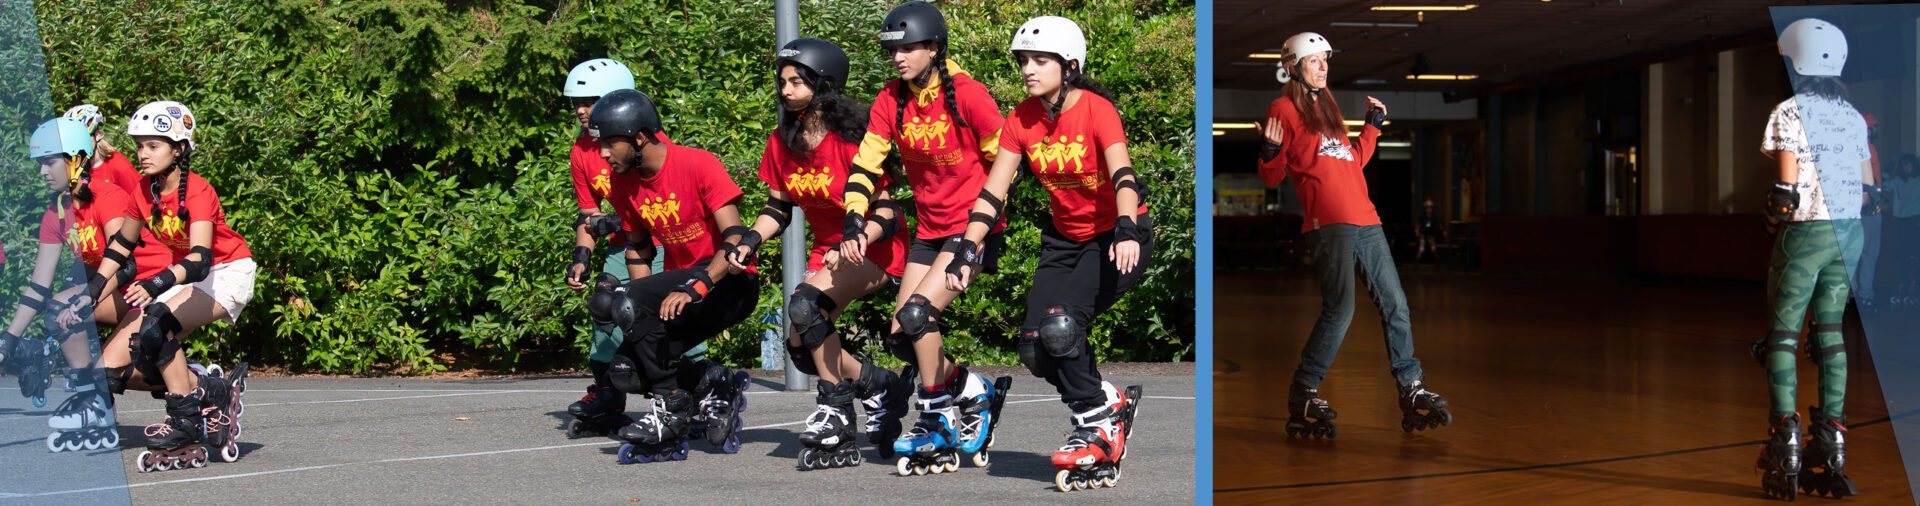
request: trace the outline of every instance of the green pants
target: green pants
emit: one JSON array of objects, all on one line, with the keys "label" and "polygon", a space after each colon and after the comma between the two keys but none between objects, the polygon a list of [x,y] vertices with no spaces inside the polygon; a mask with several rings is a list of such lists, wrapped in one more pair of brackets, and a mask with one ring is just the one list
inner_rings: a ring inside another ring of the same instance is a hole
[{"label": "green pants", "polygon": [[1819,409],[1828,417],[1838,418],[1842,415],[1846,388],[1847,360],[1841,328],[1849,292],[1848,270],[1861,256],[1864,235],[1860,220],[1833,220],[1786,223],[1776,240],[1769,272],[1768,287],[1773,313],[1770,334],[1760,350],[1762,362],[1770,373],[1772,408],[1773,413],[1795,413],[1796,365],[1800,333],[1811,306],[1814,325],[1808,352],[1819,364],[1821,389]]},{"label": "green pants", "polygon": [[[590,351],[590,362],[608,363],[623,339],[623,332],[617,328],[603,330],[597,327],[593,330]],[[629,280],[625,255],[627,246],[610,246],[603,264],[603,272],[608,273],[624,283]],[[704,358],[708,347],[704,342],[690,349],[684,356],[688,359],[697,361]],[[662,272],[664,265],[664,256],[656,250],[651,272]]]}]

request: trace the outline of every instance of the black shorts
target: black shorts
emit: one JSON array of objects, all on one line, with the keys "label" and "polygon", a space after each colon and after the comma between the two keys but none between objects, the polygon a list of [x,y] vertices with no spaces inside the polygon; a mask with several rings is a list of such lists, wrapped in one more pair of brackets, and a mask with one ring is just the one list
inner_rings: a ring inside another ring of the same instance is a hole
[{"label": "black shorts", "polygon": [[[925,239],[917,237],[910,240],[908,259],[909,263],[932,266],[947,241],[960,235],[956,235]],[[997,273],[997,262],[1005,246],[1004,232],[990,232],[984,240],[985,245],[980,273]]]}]

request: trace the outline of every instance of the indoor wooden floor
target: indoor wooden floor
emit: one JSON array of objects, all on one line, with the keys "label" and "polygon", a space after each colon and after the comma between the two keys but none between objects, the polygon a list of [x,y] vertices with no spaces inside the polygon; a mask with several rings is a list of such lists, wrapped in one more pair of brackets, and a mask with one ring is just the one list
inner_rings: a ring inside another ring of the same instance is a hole
[{"label": "indoor wooden floor", "polygon": [[[1317,287],[1307,275],[1229,274],[1215,279],[1214,499],[1223,504],[1264,503],[1347,504],[1624,504],[1768,504],[1752,468],[1766,430],[1766,379],[1748,353],[1748,343],[1765,333],[1765,299],[1758,284],[1685,281],[1579,279],[1437,273],[1402,268],[1402,279],[1413,310],[1413,334],[1431,388],[1450,399],[1454,425],[1406,436],[1401,430],[1378,315],[1362,294],[1347,340],[1320,390],[1339,412],[1339,437],[1331,442],[1291,440],[1284,435],[1286,391],[1302,345],[1321,306]],[[1843,504],[1913,504],[1876,376],[1860,352],[1859,321],[1850,317],[1847,330],[1853,363],[1849,384],[1849,473],[1864,493]],[[1815,403],[1817,381],[1815,370],[1802,360],[1799,407]],[[1800,497],[1800,503],[1842,504],[1827,498]]]}]

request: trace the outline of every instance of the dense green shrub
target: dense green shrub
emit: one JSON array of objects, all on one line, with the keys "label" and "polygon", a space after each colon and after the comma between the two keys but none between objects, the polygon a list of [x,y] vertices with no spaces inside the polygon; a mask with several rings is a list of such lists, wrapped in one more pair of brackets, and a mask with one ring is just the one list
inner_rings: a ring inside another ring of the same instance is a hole
[{"label": "dense green shrub", "polygon": [[[573,206],[565,152],[578,129],[557,89],[568,67],[581,60],[610,55],[635,68],[639,88],[657,97],[675,141],[716,152],[748,195],[742,209],[757,209],[766,189],[752,174],[773,121],[771,55],[774,42],[772,5],[752,2],[609,2],[372,0],[355,2],[273,1],[222,2],[73,0],[38,4],[54,104],[97,103],[114,116],[106,127],[119,132],[130,110],[151,99],[181,100],[201,116],[197,168],[220,189],[231,222],[251,243],[262,270],[255,299],[238,326],[213,328],[193,340],[195,353],[250,358],[314,371],[413,373],[452,367],[519,369],[577,365],[587,344],[587,324],[580,298],[558,281],[569,247]],[[1191,2],[1143,1],[942,3],[953,26],[957,60],[988,84],[1005,111],[1022,95],[1005,48],[1014,28],[1029,16],[1055,12],[1083,22],[1092,40],[1092,74],[1117,92],[1137,165],[1150,183],[1160,249],[1148,280],[1102,320],[1094,337],[1103,359],[1190,360],[1193,340],[1193,7]],[[949,312],[951,350],[969,362],[1008,363],[1038,242],[1031,222],[1046,211],[1038,186],[1026,185],[1010,205],[1016,231],[1002,274],[985,279]],[[890,2],[838,0],[802,3],[802,32],[842,43],[855,57],[854,95],[871,96],[891,73],[872,35]],[[757,317],[714,342],[716,355],[735,365],[750,365],[759,355]],[[854,305],[843,326],[882,329],[892,302],[890,293]],[[763,315],[778,306],[778,255],[764,255]]]}]

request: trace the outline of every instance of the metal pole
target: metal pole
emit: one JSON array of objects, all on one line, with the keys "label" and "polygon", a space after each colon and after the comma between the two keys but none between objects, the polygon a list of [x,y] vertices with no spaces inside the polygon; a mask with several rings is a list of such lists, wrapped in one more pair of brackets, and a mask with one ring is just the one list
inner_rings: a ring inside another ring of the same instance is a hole
[{"label": "metal pole", "polygon": [[[793,208],[789,227],[782,234],[782,293],[783,303],[804,282],[803,275],[807,267],[808,250],[803,246],[807,244],[805,212],[797,206]],[[798,37],[798,0],[776,0],[776,50]],[[800,372],[794,365],[794,360],[810,360],[810,357],[789,355],[785,369],[785,386],[787,391],[802,392],[810,390],[810,377]],[[795,334],[791,320],[783,318],[783,343]],[[776,105],[777,114],[785,114],[784,109]]]}]

